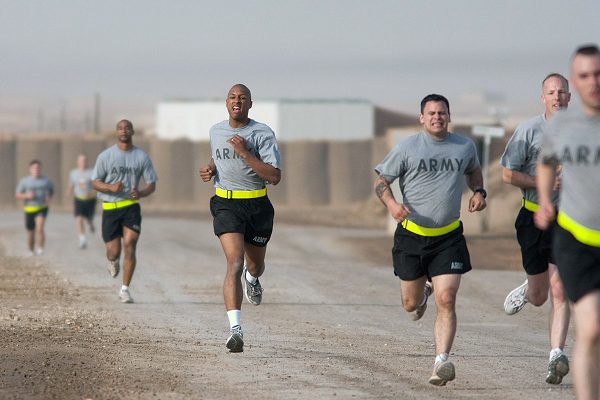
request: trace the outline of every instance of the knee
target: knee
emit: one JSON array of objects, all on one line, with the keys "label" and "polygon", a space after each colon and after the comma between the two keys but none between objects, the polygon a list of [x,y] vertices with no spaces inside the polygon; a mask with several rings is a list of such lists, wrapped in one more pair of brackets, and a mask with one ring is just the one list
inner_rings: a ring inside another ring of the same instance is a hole
[{"label": "knee", "polygon": [[437,292],[435,295],[436,305],[438,310],[443,311],[453,312],[455,308],[456,298],[456,290],[444,290],[446,291]]},{"label": "knee", "polygon": [[598,346],[600,342],[600,325],[597,321],[593,323],[577,324],[576,337],[577,342],[584,343],[588,345]]},{"label": "knee", "polygon": [[227,266],[228,272],[236,275],[240,275],[242,271],[244,263],[244,259],[242,258],[236,258],[227,261]]},{"label": "knee", "polygon": [[406,312],[414,312],[419,304],[419,300],[409,297],[404,297],[403,295],[402,299],[402,303],[403,307]]},{"label": "knee", "polygon": [[563,304],[568,305],[568,300],[565,293],[564,288],[560,282],[556,282],[551,285],[551,293],[554,306]]}]

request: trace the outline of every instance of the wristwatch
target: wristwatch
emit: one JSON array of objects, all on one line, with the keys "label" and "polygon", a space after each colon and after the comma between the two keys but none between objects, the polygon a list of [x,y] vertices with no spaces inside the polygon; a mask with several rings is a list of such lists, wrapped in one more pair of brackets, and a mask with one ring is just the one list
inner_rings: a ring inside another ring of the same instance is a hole
[{"label": "wristwatch", "polygon": [[483,188],[479,188],[474,190],[474,193],[481,193],[481,194],[484,199],[487,198],[487,193],[485,189]]}]

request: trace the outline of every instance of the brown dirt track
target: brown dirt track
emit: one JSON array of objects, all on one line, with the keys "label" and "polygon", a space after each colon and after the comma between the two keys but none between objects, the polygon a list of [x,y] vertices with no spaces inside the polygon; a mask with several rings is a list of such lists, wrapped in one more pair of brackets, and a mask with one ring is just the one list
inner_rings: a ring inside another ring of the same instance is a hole
[{"label": "brown dirt track", "polygon": [[[451,357],[457,365],[457,380],[440,389],[426,384],[433,360],[432,331],[435,308],[432,303],[423,320],[413,324],[404,314],[399,303],[398,286],[389,266],[390,238],[375,229],[337,228],[279,224],[268,254],[267,272],[262,279],[266,300],[259,308],[243,304],[242,317],[247,345],[243,354],[229,354],[224,347],[227,327],[220,293],[224,267],[220,249],[207,220],[185,220],[147,216],[139,248],[139,265],[131,291],[137,303],[123,306],[115,299],[119,281],[110,279],[104,266],[102,242],[96,238],[85,252],[76,249],[71,217],[68,213],[50,213],[47,252],[42,258],[26,256],[21,216],[19,212],[1,212],[0,241],[4,251],[0,259],[2,313],[0,317],[1,352],[0,399],[239,399],[251,397],[266,399],[574,399],[570,376],[558,387],[543,383],[547,355],[546,308],[527,307],[515,317],[504,316],[501,307],[505,293],[522,279],[517,248],[511,235],[468,236],[475,270],[464,278],[458,303],[459,328]],[[573,347],[569,339],[567,353]]]}]

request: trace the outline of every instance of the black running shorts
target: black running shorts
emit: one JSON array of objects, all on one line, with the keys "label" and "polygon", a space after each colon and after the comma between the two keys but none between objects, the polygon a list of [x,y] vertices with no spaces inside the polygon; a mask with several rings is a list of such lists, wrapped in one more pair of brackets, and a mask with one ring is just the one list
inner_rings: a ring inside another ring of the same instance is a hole
[{"label": "black running shorts", "polygon": [[459,227],[453,231],[444,235],[432,237],[418,235],[407,230],[398,223],[394,238],[394,244],[392,252],[394,272],[401,280],[412,281],[426,275],[430,280],[433,276],[449,274],[463,274],[471,270],[470,258],[463,233],[462,222]]},{"label": "black running shorts", "polygon": [[571,302],[576,302],[585,295],[591,292],[600,290],[600,247],[595,247],[584,244],[575,239],[572,234],[561,227],[558,224],[555,229],[553,244],[554,256],[556,260],[559,273],[568,298]]},{"label": "black running shorts", "polygon": [[249,244],[259,247],[265,247],[270,239],[273,227],[274,211],[273,207],[267,196],[251,199],[225,199],[214,195],[210,201],[210,210],[213,217],[213,225],[215,235],[219,236],[224,233],[240,233],[244,235],[244,241]]},{"label": "black running shorts", "polygon": [[140,205],[137,203],[125,207],[107,210],[103,210],[102,223],[102,234],[104,242],[106,243],[123,236],[123,227],[126,227],[138,233],[141,233],[141,226],[142,218]]},{"label": "black running shorts", "polygon": [[522,207],[516,219],[515,224],[517,239],[521,249],[523,267],[528,275],[534,275],[542,273],[548,270],[548,263],[555,263],[552,254],[552,244],[553,226],[545,231],[539,230],[534,224],[534,213]]},{"label": "black running shorts", "polygon": [[97,200],[96,198],[86,199],[88,200],[83,200],[75,198],[74,201],[74,216],[81,216],[90,220],[94,217]]},{"label": "black running shorts", "polygon": [[31,231],[35,230],[35,219],[37,216],[41,216],[46,217],[48,212],[48,207],[45,207],[40,210],[35,212],[29,213],[25,212],[25,224],[26,230]]}]

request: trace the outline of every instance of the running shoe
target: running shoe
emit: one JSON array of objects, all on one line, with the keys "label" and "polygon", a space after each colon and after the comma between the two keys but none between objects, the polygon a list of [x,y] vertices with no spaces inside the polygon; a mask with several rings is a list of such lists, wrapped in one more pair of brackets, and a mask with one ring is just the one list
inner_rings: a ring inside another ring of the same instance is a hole
[{"label": "running shoe", "polygon": [[119,273],[120,268],[119,259],[113,261],[109,260],[108,265],[108,270],[111,276],[111,277],[115,278]]},{"label": "running shoe", "polygon": [[427,304],[428,298],[432,293],[433,292],[433,288],[430,282],[426,282],[424,288],[424,299],[422,305],[418,306],[415,311],[413,311],[410,315],[411,319],[414,321],[421,319],[425,312],[427,308]]},{"label": "running shoe", "polygon": [[236,325],[230,329],[230,335],[226,342],[226,346],[230,352],[234,353],[239,352],[243,352],[243,347],[244,343],[243,338],[243,333],[240,325]]},{"label": "running shoe", "polygon": [[244,266],[242,273],[242,278],[241,278],[246,299],[253,305],[257,305],[261,304],[263,290],[258,278],[254,284],[251,283],[246,279],[247,267]]},{"label": "running shoe", "polygon": [[120,301],[123,303],[134,303],[133,298],[132,298],[128,289],[121,289],[119,295]]},{"label": "running shoe", "polygon": [[527,302],[527,300],[525,296],[525,292],[528,286],[528,282],[526,279],[525,282],[510,292],[507,296],[504,303],[504,307],[505,313],[509,315],[513,315],[517,313],[524,307]]},{"label": "running shoe", "polygon": [[551,359],[548,365],[548,370],[546,378],[547,383],[556,385],[562,382],[563,377],[567,375],[570,369],[568,359],[564,353],[560,353]]},{"label": "running shoe", "polygon": [[44,249],[42,248],[36,248],[34,251],[34,255],[37,256],[43,256],[44,254]]},{"label": "running shoe", "polygon": [[446,383],[455,379],[455,368],[453,363],[449,361],[443,361],[435,364],[432,376],[429,379],[429,383],[436,386],[442,386],[446,385]]},{"label": "running shoe", "polygon": [[87,240],[85,236],[81,236],[79,239],[79,249],[85,249],[87,246]]}]

